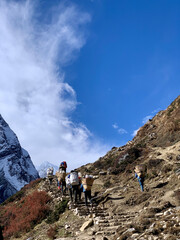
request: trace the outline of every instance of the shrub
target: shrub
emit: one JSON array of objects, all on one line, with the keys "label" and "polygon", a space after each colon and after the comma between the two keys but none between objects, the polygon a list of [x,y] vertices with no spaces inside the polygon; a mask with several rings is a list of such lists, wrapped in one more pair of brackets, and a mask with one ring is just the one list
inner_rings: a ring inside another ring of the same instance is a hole
[{"label": "shrub", "polygon": [[101,169],[103,166],[102,162],[99,160],[95,162],[94,165],[95,168]]},{"label": "shrub", "polygon": [[148,163],[148,167],[149,169],[154,168],[155,168],[163,162],[165,161],[162,159],[150,159]]},{"label": "shrub", "polygon": [[38,179],[31,181],[29,184],[25,185],[23,189],[27,190],[28,189],[32,189],[43,179],[39,178]]},{"label": "shrub", "polygon": [[111,186],[112,185],[110,181],[109,180],[104,183],[104,187],[107,188]]},{"label": "shrub", "polygon": [[68,201],[69,200],[64,200],[62,201],[58,204],[55,206],[55,210],[50,213],[46,221],[48,224],[51,224],[59,220],[59,215],[65,211],[67,207]]},{"label": "shrub", "polygon": [[32,194],[22,198],[23,199],[19,202],[8,204],[9,205],[3,207],[1,217],[3,221],[5,227],[4,231],[4,235],[5,237],[9,237],[13,235],[15,236],[19,235],[20,232],[27,232],[36,225],[36,224],[41,222],[46,216],[49,211],[49,208],[47,204],[50,200],[51,199],[49,195],[46,192],[42,191],[40,192],[36,191],[32,193]]},{"label": "shrub", "polygon": [[168,173],[168,172],[172,171],[173,165],[171,164],[166,164],[168,165],[164,165],[162,169],[162,170],[164,173]]},{"label": "shrub", "polygon": [[57,225],[53,225],[55,226],[50,226],[50,227],[47,232],[47,236],[51,239],[55,239],[56,237],[57,231],[58,233],[58,229]]},{"label": "shrub", "polygon": [[174,109],[172,106],[171,108],[169,108],[167,112],[167,116],[170,116]]}]

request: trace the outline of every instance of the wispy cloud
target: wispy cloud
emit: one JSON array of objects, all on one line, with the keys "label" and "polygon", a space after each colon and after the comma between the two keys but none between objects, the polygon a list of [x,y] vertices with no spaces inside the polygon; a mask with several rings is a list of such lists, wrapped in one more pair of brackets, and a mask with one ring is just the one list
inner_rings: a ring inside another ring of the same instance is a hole
[{"label": "wispy cloud", "polygon": [[76,93],[72,87],[67,83],[62,69],[64,65],[72,61],[85,43],[86,39],[85,28],[90,19],[90,15],[82,12],[74,5],[59,5],[54,11],[49,21],[41,22],[32,1],[6,1],[0,0],[0,56],[1,76],[0,101],[0,112],[10,126],[16,133],[23,147],[28,150],[32,158],[33,162],[37,165],[46,160],[58,165],[61,160],[67,160],[71,168],[95,160],[104,153],[109,148],[96,140],[90,141],[93,137],[92,133],[82,123],[76,124],[71,120],[71,114],[76,108],[77,104]]},{"label": "wispy cloud", "polygon": [[132,137],[135,137],[139,129],[139,128],[135,130],[134,130],[132,134]]},{"label": "wispy cloud", "polygon": [[[158,111],[159,113],[159,109],[155,109],[157,110],[153,110],[150,115],[147,115],[147,116],[143,118],[142,123],[143,125],[147,123],[150,118],[151,120]],[[135,130],[134,130],[132,134],[130,134],[134,137],[137,133],[139,129],[139,128]]]},{"label": "wispy cloud", "polygon": [[115,129],[116,129],[119,134],[127,134],[127,131],[125,129],[121,128],[120,129],[117,123],[115,123],[111,126]]},{"label": "wispy cloud", "polygon": [[149,116],[144,117],[142,121],[143,124],[147,123],[149,119],[150,119],[154,116],[150,115],[147,115]]},{"label": "wispy cloud", "polygon": [[118,129],[118,125],[115,123],[111,126],[115,129]]}]

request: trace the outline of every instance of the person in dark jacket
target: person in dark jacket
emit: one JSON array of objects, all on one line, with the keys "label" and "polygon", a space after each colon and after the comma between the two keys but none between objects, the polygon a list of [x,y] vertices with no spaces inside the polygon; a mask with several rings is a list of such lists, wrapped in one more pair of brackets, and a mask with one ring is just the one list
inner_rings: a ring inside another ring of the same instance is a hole
[{"label": "person in dark jacket", "polygon": [[85,205],[88,206],[88,198],[91,203],[91,190],[85,190],[83,186],[83,184],[81,184],[80,189],[84,194],[85,200]]}]

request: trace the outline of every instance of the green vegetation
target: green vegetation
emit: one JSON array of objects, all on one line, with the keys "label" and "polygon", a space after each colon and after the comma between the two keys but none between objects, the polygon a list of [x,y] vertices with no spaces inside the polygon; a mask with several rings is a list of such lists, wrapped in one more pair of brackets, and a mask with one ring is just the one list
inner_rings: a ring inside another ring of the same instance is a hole
[{"label": "green vegetation", "polygon": [[171,108],[169,108],[167,112],[167,116],[170,116],[174,109],[172,106]]},{"label": "green vegetation", "polygon": [[63,213],[63,211],[64,213],[67,207],[68,201],[69,200],[64,200],[62,201],[55,206],[54,211],[50,212],[50,213],[46,221],[48,224],[51,224],[59,220],[59,215]]}]

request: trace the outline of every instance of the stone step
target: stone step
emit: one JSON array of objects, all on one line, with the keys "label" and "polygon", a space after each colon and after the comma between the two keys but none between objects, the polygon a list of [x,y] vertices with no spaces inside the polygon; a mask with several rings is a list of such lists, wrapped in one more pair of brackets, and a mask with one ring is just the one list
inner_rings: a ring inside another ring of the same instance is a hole
[{"label": "stone step", "polygon": [[80,211],[88,209],[92,211],[93,212],[106,212],[106,210],[94,208],[89,207],[85,206],[81,207],[76,207],[78,211],[79,210]]},{"label": "stone step", "polygon": [[109,213],[107,212],[96,212],[94,213],[98,216],[100,216],[104,217],[109,216]]},{"label": "stone step", "polygon": [[109,236],[117,234],[116,233],[116,231],[98,231],[94,234],[97,236],[99,235],[102,236]]},{"label": "stone step", "polygon": [[116,218],[118,219],[114,218],[112,219],[115,221],[122,222],[129,221],[127,220],[131,221],[135,218]]},{"label": "stone step", "polygon": [[126,215],[130,215],[134,216],[139,215],[139,212],[119,212],[121,213],[116,213],[113,215],[119,215],[117,216],[121,215],[125,216]]},{"label": "stone step", "polygon": [[109,231],[116,231],[117,230],[119,226],[107,226],[105,227],[99,227],[99,231],[104,231],[102,230]]}]

